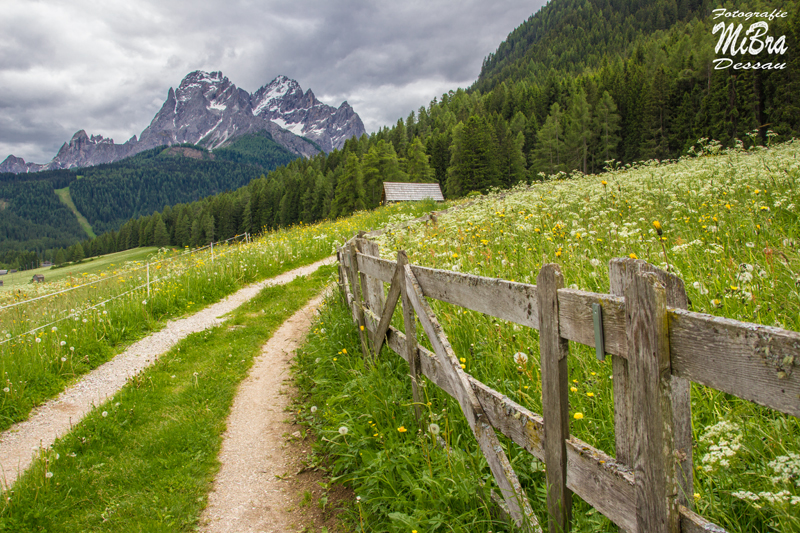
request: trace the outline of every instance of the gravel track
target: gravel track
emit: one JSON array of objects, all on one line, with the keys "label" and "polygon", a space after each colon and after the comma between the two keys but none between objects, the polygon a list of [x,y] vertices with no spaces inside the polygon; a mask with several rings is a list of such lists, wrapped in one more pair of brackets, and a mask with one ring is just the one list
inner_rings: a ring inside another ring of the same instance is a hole
[{"label": "gravel track", "polygon": [[291,386],[288,371],[291,358],[310,328],[314,312],[324,299],[324,294],[317,297],[285,322],[281,326],[263,347],[248,375],[241,383],[226,423],[227,427],[219,457],[221,465],[201,519],[201,531],[208,533],[273,533],[295,531],[303,527],[299,522],[306,520],[297,510],[297,495],[286,479],[293,476],[297,468],[296,452],[288,449],[286,437],[292,430],[291,414],[285,412],[291,401],[288,390]]},{"label": "gravel track", "polygon": [[265,287],[288,283],[297,276],[307,275],[321,266],[333,263],[336,258],[330,257],[317,262],[250,285],[189,317],[169,321],[163,329],[144,338],[131,345],[127,350],[89,373],[54,399],[35,409],[27,420],[13,426],[0,435],[0,482],[4,491],[10,488],[21,473],[25,471],[41,450],[49,448],[57,438],[64,435],[88,413],[122,388],[128,380],[155,362],[159,357],[187,335],[216,326],[224,321],[223,316],[254,297]]}]

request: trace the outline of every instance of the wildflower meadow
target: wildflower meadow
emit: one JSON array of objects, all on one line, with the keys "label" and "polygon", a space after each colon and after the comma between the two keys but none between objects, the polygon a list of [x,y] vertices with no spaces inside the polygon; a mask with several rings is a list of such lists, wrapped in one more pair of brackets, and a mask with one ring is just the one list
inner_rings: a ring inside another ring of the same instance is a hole
[{"label": "wildflower meadow", "polygon": [[[608,293],[608,260],[617,257],[641,258],[683,278],[693,311],[800,331],[800,226],[798,222],[800,147],[797,140],[767,148],[721,150],[718,144],[701,139],[691,155],[676,161],[649,161],[621,168],[611,166],[606,174],[542,176],[542,181],[504,195],[494,194],[438,218],[438,222],[385,233],[377,238],[383,258],[393,258],[403,249],[413,264],[532,283],[543,263],[559,263],[568,287]],[[374,364],[363,362],[357,333],[345,305],[332,300],[298,359],[297,376],[308,397],[302,415],[322,436],[319,452],[328,456],[334,475],[350,484],[360,497],[351,517],[359,531],[505,531],[508,526],[496,520],[486,499],[493,480],[456,401],[431,384],[422,384],[427,421],[419,427],[415,420],[407,363],[386,348]],[[695,493],[690,495],[696,511],[731,532],[767,531],[800,532],[800,421],[706,387],[692,385]],[[466,372],[533,411],[541,413],[541,382],[537,331],[437,301],[430,301]],[[570,432],[577,437],[614,455],[613,383],[610,359],[597,361],[594,349],[570,343],[569,374]],[[544,466],[506,440],[506,451],[542,523],[546,523]],[[574,530],[586,532],[616,530],[612,523],[583,502],[575,503]],[[399,309],[392,322],[403,330]]]}]

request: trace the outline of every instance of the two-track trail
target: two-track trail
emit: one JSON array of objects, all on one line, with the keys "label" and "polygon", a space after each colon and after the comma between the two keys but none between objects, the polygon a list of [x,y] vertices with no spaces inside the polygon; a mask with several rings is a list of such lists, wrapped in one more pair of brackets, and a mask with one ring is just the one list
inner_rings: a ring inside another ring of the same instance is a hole
[{"label": "two-track trail", "polygon": [[61,393],[57,398],[46,403],[34,410],[28,420],[15,425],[0,435],[0,472],[3,490],[11,487],[21,473],[26,470],[40,449],[50,447],[56,439],[65,434],[96,406],[100,404],[120,390],[128,380],[152,364],[164,353],[186,336],[215,326],[224,321],[223,316],[254,297],[265,287],[287,283],[298,276],[307,275],[323,265],[332,263],[335,259],[330,257],[315,263],[289,271],[272,278],[249,285],[224,299],[186,318],[169,321],[163,329],[131,345],[127,350],[83,377],[78,382]]}]

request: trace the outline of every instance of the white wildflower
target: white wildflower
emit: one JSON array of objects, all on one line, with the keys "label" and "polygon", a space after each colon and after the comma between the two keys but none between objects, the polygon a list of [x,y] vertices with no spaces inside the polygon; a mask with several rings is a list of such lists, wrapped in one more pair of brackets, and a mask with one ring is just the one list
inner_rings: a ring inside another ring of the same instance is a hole
[{"label": "white wildflower", "polygon": [[728,468],[730,464],[729,458],[734,457],[741,446],[742,435],[740,431],[740,427],[736,424],[725,420],[723,420],[707,429],[699,441],[705,443],[711,443],[706,454],[701,459],[702,467],[705,472],[713,472],[717,467]]},{"label": "white wildflower", "polygon": [[772,470],[775,475],[771,478],[774,483],[790,483],[794,481],[796,486],[800,487],[800,455],[789,451],[787,455],[777,457],[776,459],[768,463],[768,467]]}]

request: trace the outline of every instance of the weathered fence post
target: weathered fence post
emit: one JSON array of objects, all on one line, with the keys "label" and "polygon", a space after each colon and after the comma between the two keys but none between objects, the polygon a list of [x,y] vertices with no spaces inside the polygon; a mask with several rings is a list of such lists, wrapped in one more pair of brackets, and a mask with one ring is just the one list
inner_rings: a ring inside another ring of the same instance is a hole
[{"label": "weathered fence post", "polygon": [[566,439],[569,439],[568,376],[567,358],[568,354],[568,341],[560,336],[559,319],[558,289],[564,286],[563,277],[557,264],[545,264],[537,275],[537,292],[540,333],[540,359],[542,379],[542,396],[545,431],[545,455],[547,483],[547,504],[549,519],[549,531],[567,532],[570,528],[572,500],[572,492],[566,487],[567,471]]},{"label": "weathered fence post", "polygon": [[[370,276],[368,276],[362,272],[361,277],[362,286],[365,294],[365,299],[367,307],[373,312],[375,316],[380,317],[384,308],[385,300],[383,286],[383,282]],[[380,257],[380,249],[377,243],[363,238],[359,240],[359,244],[362,254],[374,257]],[[370,330],[375,330],[377,324],[371,316],[366,319],[371,321],[371,325]]]},{"label": "weathered fence post", "polygon": [[625,290],[625,305],[630,396],[632,408],[633,460],[636,503],[636,519],[638,531],[650,533],[678,533],[680,529],[674,453],[668,320],[666,309],[666,290],[654,273],[633,273]]},{"label": "weathered fence post", "polygon": [[[692,510],[694,501],[692,439],[691,385],[687,379],[673,375],[671,379],[671,388],[673,419],[673,439],[677,469],[676,473],[679,485],[678,502]],[[680,309],[688,309],[688,298],[683,280],[674,274],[663,271],[645,262],[641,270],[655,273],[666,290],[666,303],[668,307]]]},{"label": "weathered fence post", "polygon": [[417,348],[416,323],[413,308],[408,295],[405,272],[405,267],[408,263],[406,252],[400,249],[397,256],[397,272],[399,272],[399,287],[402,300],[402,304],[404,323],[404,327],[406,338],[406,357],[409,362],[415,415],[418,425],[422,426],[422,414],[421,410],[422,398],[419,389],[418,380],[421,365]]},{"label": "weathered fence post", "polygon": [[358,330],[362,351],[365,358],[369,357],[370,353],[365,332],[365,314],[363,308],[363,300],[361,294],[361,290],[359,286],[359,275],[357,259],[357,249],[355,241],[348,244],[348,250],[350,261],[350,277],[351,289],[353,294]]},{"label": "weathered fence post", "polygon": [[[693,501],[693,478],[692,433],[690,383],[684,378],[672,376],[673,439],[676,459],[679,465],[677,475],[680,488],[678,495],[678,502],[691,509]],[[665,272],[642,260],[622,258],[610,260],[610,293],[616,296],[624,296],[626,288],[637,272],[653,272],[665,287],[666,293],[666,302],[669,307],[680,309],[688,309],[688,299],[683,281],[674,274]],[[616,460],[626,464],[632,464],[632,441],[631,412],[632,406],[628,373],[628,361],[622,357],[612,355],[615,412]]]},{"label": "weathered fence post", "polygon": [[[628,361],[623,357],[616,355],[612,355],[612,368],[616,459],[620,462],[627,465],[632,465],[632,440],[631,413],[632,405],[630,397],[630,387],[628,371]],[[638,263],[630,259],[612,259],[609,264],[610,294],[617,296],[625,296],[625,289],[630,279],[629,270],[634,270],[638,272]]]}]

